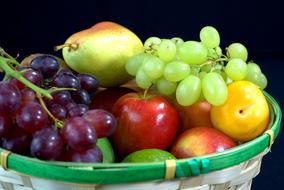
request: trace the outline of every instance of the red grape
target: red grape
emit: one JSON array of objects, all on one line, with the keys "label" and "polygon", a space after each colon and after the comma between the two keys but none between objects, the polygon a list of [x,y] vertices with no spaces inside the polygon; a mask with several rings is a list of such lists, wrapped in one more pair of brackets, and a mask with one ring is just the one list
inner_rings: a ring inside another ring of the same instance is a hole
[{"label": "red grape", "polygon": [[79,152],[72,149],[67,150],[67,151],[64,157],[64,161],[75,162],[80,162],[91,163],[102,162],[103,158],[101,150],[96,146],[94,148]]},{"label": "red grape", "polygon": [[67,117],[70,118],[79,116],[83,116],[88,110],[89,109],[87,105],[83,104],[77,104],[75,105],[69,109],[67,113]]},{"label": "red grape", "polygon": [[36,99],[36,95],[34,91],[28,88],[25,88],[21,90],[22,99],[22,103],[26,103],[28,102],[35,101]]},{"label": "red grape", "polygon": [[58,104],[64,106],[69,103],[72,99],[71,98],[71,94],[67,91],[60,91],[52,93],[52,95],[53,99],[49,100],[51,99],[45,99],[45,101],[49,107],[50,106],[53,104]]},{"label": "red grape", "polygon": [[35,133],[34,132],[43,128],[46,126],[48,120],[48,116],[41,106],[41,105],[35,102],[29,102],[23,106],[16,115],[16,121],[18,126],[22,128],[31,133]]},{"label": "red grape", "polygon": [[77,77],[79,78],[81,86],[81,88],[85,90],[90,93],[92,93],[96,92],[99,86],[99,82],[95,76],[87,74],[78,74]]},{"label": "red grape", "polygon": [[72,88],[79,89],[80,87],[80,81],[75,75],[68,73],[63,73],[61,74],[56,76],[54,80],[53,81],[54,86],[66,88]]},{"label": "red grape", "polygon": [[63,141],[58,133],[55,129],[51,128],[45,128],[38,131],[34,133],[31,145],[31,154],[36,157],[40,159],[47,160],[55,160],[60,157],[61,153],[62,153],[64,148],[64,144]]},{"label": "red grape", "polygon": [[95,129],[91,126],[91,124],[81,117],[75,117],[65,121],[62,131],[62,136],[65,142],[73,149],[77,151],[83,151],[88,149],[93,148],[96,143],[97,137]]},{"label": "red grape", "polygon": [[72,99],[78,104],[81,104],[90,105],[88,104],[92,101],[91,100],[90,96],[87,91],[83,90],[78,90],[76,91],[72,91],[71,94]]},{"label": "red grape", "polygon": [[107,137],[114,133],[114,132],[116,128],[116,120],[113,115],[109,112],[101,109],[96,109],[94,110],[90,110],[83,115],[83,118],[93,125],[94,129],[95,128],[97,135],[98,138]]},{"label": "red grape", "polygon": [[55,117],[60,120],[64,120],[65,119],[67,114],[66,109],[62,106],[58,104],[54,104],[50,106],[49,110],[53,115]]},{"label": "red grape", "polygon": [[[27,70],[23,75],[24,79],[25,78],[32,83],[38,86],[40,86],[42,82],[43,78],[41,73],[39,71],[33,70],[29,69],[31,70]],[[9,81],[11,83],[18,87],[20,90],[25,88],[26,87],[25,84],[24,84],[15,78],[10,78]]]},{"label": "red grape", "polygon": [[12,128],[12,132],[9,133],[3,140],[3,142],[2,147],[15,153],[24,154],[28,154],[29,152],[31,140],[31,135],[26,132],[27,131],[20,129],[22,128],[16,127],[15,126]]},{"label": "red grape", "polygon": [[6,114],[2,113],[0,113],[0,139],[4,137],[10,132],[11,128],[11,123],[12,123],[10,119]]},{"label": "red grape", "polygon": [[20,106],[21,98],[21,94],[18,88],[11,84],[7,82],[0,82],[0,112],[8,113],[12,113],[16,111]]},{"label": "red grape", "polygon": [[60,66],[56,58],[50,55],[41,55],[39,56],[38,56],[31,61],[30,65],[32,69],[36,70],[41,72],[44,78],[49,78],[55,75],[58,71],[60,67]]}]

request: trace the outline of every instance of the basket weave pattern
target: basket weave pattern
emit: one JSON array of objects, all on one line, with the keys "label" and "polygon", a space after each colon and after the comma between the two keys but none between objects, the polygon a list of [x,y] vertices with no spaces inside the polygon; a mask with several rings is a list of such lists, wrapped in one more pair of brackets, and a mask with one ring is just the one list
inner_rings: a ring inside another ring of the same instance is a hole
[{"label": "basket weave pattern", "polygon": [[154,181],[148,182],[127,184],[109,185],[83,185],[68,183],[64,183],[42,179],[32,177],[19,174],[8,170],[0,169],[0,182],[2,189],[7,190],[155,190],[159,189],[166,190],[250,190],[251,188],[252,179],[259,173],[262,159],[269,149],[267,149],[257,156],[247,161],[235,166],[231,167],[218,171],[212,172],[194,177],[189,177],[180,179],[159,181]]}]

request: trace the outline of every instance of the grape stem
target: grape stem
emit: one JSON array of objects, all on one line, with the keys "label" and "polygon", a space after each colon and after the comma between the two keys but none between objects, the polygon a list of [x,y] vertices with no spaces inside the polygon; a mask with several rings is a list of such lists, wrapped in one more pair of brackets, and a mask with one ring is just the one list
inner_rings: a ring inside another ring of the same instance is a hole
[{"label": "grape stem", "polygon": [[0,68],[4,71],[7,76],[9,76],[13,77],[17,79],[30,88],[36,92],[41,94],[46,97],[50,99],[52,99],[52,97],[49,91],[41,88],[35,85],[22,76],[22,75],[14,70],[7,64],[7,60],[4,57],[0,56]]},{"label": "grape stem", "polygon": [[68,90],[71,91],[77,91],[77,89],[73,88],[63,88],[51,87],[48,91],[50,92],[48,93],[52,93],[51,94],[55,92]]},{"label": "grape stem", "polygon": [[40,103],[42,107],[53,121],[54,121],[56,128],[57,128],[61,129],[63,126],[63,121],[57,119],[48,109],[42,98],[42,95],[40,93],[36,93],[37,99],[38,97],[39,103]]}]

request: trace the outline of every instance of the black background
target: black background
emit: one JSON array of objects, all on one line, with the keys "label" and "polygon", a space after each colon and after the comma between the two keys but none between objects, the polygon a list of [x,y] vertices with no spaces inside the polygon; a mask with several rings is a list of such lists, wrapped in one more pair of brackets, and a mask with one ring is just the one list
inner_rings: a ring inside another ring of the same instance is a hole
[{"label": "black background", "polygon": [[[283,7],[280,1],[229,1],[189,1],[152,1],[148,0],[138,1],[122,1],[108,0],[98,1],[94,0],[86,1],[73,1],[69,0],[55,1],[5,1],[0,2],[0,44],[6,51],[15,56],[19,53],[21,59],[30,54],[35,52],[58,54],[53,51],[53,47],[62,43],[66,40],[68,36],[76,32],[87,28],[100,21],[108,20],[116,22],[127,27],[137,34],[143,42],[148,36],[158,36],[162,38],[170,38],[175,36],[179,36],[186,40],[198,40],[199,30],[206,25],[211,25],[217,28],[221,36],[221,47],[224,48],[233,42],[241,42],[246,46],[249,52],[249,59],[252,59],[258,63],[267,77],[269,82],[268,86],[266,90],[276,99],[283,109],[284,87],[283,88],[284,43],[284,32],[283,28],[284,18]],[[271,151],[264,159],[261,172],[253,183],[253,189],[284,189],[284,181],[283,146],[283,132],[281,132]]]}]

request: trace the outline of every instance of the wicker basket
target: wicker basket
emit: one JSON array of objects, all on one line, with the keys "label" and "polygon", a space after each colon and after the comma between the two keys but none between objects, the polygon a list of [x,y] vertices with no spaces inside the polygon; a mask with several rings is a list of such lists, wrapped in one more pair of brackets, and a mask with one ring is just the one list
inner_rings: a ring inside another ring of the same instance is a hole
[{"label": "wicker basket", "polygon": [[102,164],[90,164],[55,162],[48,162],[11,153],[5,150],[1,150],[1,154],[0,182],[3,189],[8,190],[131,190],[154,190],[158,189],[169,190],[249,190],[251,187],[252,179],[259,173],[262,159],[265,154],[268,153],[273,143],[279,132],[280,128],[282,114],[278,104],[269,94],[265,93],[270,107],[270,122],[269,129],[261,136],[251,141],[231,149],[222,152],[189,159],[169,160],[162,162],[146,164],[128,164],[124,163]]}]

